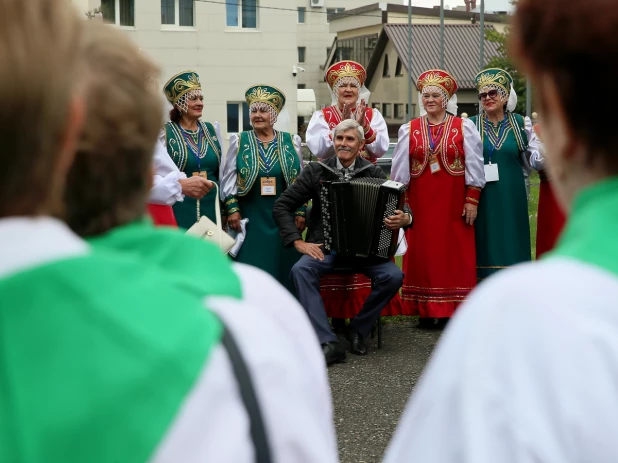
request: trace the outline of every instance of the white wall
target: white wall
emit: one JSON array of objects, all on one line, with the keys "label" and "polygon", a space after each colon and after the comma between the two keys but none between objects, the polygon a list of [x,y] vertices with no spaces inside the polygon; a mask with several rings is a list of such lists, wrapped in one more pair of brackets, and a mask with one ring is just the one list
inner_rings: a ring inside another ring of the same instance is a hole
[{"label": "white wall", "polygon": [[[229,140],[227,132],[227,102],[243,102],[246,88],[256,84],[266,84],[276,86],[284,92],[287,98],[286,106],[291,116],[291,132],[296,132],[296,80],[292,75],[292,67],[297,60],[296,37],[296,12],[265,9],[258,9],[258,29],[227,28],[225,5],[195,1],[195,20],[193,28],[166,26],[161,25],[160,0],[135,0],[135,27],[121,27],[133,40],[161,66],[160,84],[161,88],[170,77],[179,72],[190,69],[198,73],[204,90],[205,102],[204,121],[219,121],[224,137]],[[289,8],[289,0],[268,0],[269,7]]]}]

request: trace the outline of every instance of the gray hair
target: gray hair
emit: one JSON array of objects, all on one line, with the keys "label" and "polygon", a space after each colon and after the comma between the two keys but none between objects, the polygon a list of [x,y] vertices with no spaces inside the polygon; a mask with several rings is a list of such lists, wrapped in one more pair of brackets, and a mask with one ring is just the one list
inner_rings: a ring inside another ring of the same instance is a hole
[{"label": "gray hair", "polygon": [[360,142],[364,141],[364,131],[362,126],[356,121],[352,119],[346,119],[338,124],[332,131],[332,139],[334,140],[338,134],[344,132],[348,131],[352,129],[356,129],[357,137]]}]

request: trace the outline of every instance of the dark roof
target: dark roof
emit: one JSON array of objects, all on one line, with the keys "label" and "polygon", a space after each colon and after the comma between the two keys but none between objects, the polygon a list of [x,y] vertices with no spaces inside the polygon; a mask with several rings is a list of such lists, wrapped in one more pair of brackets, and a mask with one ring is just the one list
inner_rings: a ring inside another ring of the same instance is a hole
[{"label": "dark roof", "polygon": [[[352,9],[346,9],[345,11],[333,14],[329,18],[329,22],[352,16],[376,16],[381,15],[383,24],[388,22],[388,13],[408,14],[408,6],[399,4],[386,4],[386,10],[380,2]],[[478,21],[480,16],[480,12],[469,12],[457,10],[450,10],[444,9],[445,18],[450,19],[470,20],[473,18]],[[428,8],[412,6],[412,15],[418,15],[440,17],[440,12],[439,7]],[[499,14],[484,13],[485,21],[503,23],[508,23],[508,16]]]},{"label": "dark roof", "polygon": [[[445,29],[445,69],[454,76],[458,84],[459,88],[466,89],[474,88],[474,78],[479,70],[480,25],[463,24],[452,25],[446,24]],[[415,79],[425,70],[440,68],[440,24],[412,24],[412,71],[410,75]],[[382,71],[377,69],[388,41],[392,41],[404,67],[408,70],[408,24],[385,24],[367,68],[368,75],[367,86],[377,71]],[[497,44],[486,40],[484,52],[485,64],[492,58],[500,55]],[[485,25],[485,30],[496,30],[492,25]]]}]

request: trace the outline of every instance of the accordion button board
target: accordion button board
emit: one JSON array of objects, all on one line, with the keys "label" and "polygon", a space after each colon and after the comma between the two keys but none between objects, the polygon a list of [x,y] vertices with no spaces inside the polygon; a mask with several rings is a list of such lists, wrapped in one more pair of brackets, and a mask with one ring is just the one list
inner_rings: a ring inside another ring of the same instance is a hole
[{"label": "accordion button board", "polygon": [[343,182],[322,182],[320,195],[325,248],[327,252],[334,253],[341,257],[355,257],[389,259],[394,255],[397,247],[398,231],[388,230],[383,219],[393,215],[396,210],[403,210],[405,185],[396,181],[373,178],[359,178]]}]

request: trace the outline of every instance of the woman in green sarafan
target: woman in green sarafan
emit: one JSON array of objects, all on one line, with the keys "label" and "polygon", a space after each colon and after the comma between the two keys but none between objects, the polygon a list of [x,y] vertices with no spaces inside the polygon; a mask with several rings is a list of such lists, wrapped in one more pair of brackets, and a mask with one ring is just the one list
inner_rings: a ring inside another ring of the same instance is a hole
[{"label": "woman in green sarafan", "polygon": [[486,185],[481,194],[475,228],[477,259],[477,277],[480,281],[501,269],[522,262],[531,260],[530,229],[527,203],[526,178],[531,171],[529,157],[538,153],[539,142],[532,129],[532,124],[529,118],[513,113],[518,98],[513,88],[513,80],[509,73],[501,69],[486,69],[478,74],[475,79],[482,109],[479,115],[469,118],[475,123],[483,141]]},{"label": "woman in green sarafan", "polygon": [[209,181],[219,184],[221,158],[220,131],[217,121],[213,124],[201,121],[204,104],[204,99],[198,75],[192,71],[185,71],[174,76],[165,84],[164,91],[166,98],[173,107],[170,113],[170,121],[166,123],[160,136],[160,141],[166,146],[168,153],[180,171],[186,175],[187,180],[183,186],[184,200],[175,203],[173,207],[175,218],[180,228],[189,229],[202,216],[206,216],[215,223],[215,203],[218,199],[216,192]]},{"label": "woman in green sarafan", "polygon": [[[267,85],[255,85],[246,90],[245,97],[249,107],[252,130],[230,136],[230,144],[223,169],[221,194],[228,216],[228,226],[237,231],[241,231],[241,220],[247,219],[246,226],[246,238],[237,256],[236,261],[257,267],[269,273],[290,291],[292,287],[289,276],[291,268],[300,258],[300,254],[293,248],[285,248],[279,234],[279,230],[272,217],[273,205],[282,192],[294,182],[302,170],[301,141],[299,136],[277,130],[273,127],[285,104],[285,96],[281,90]],[[296,225],[302,232],[305,227],[305,207],[296,211]]]}]

